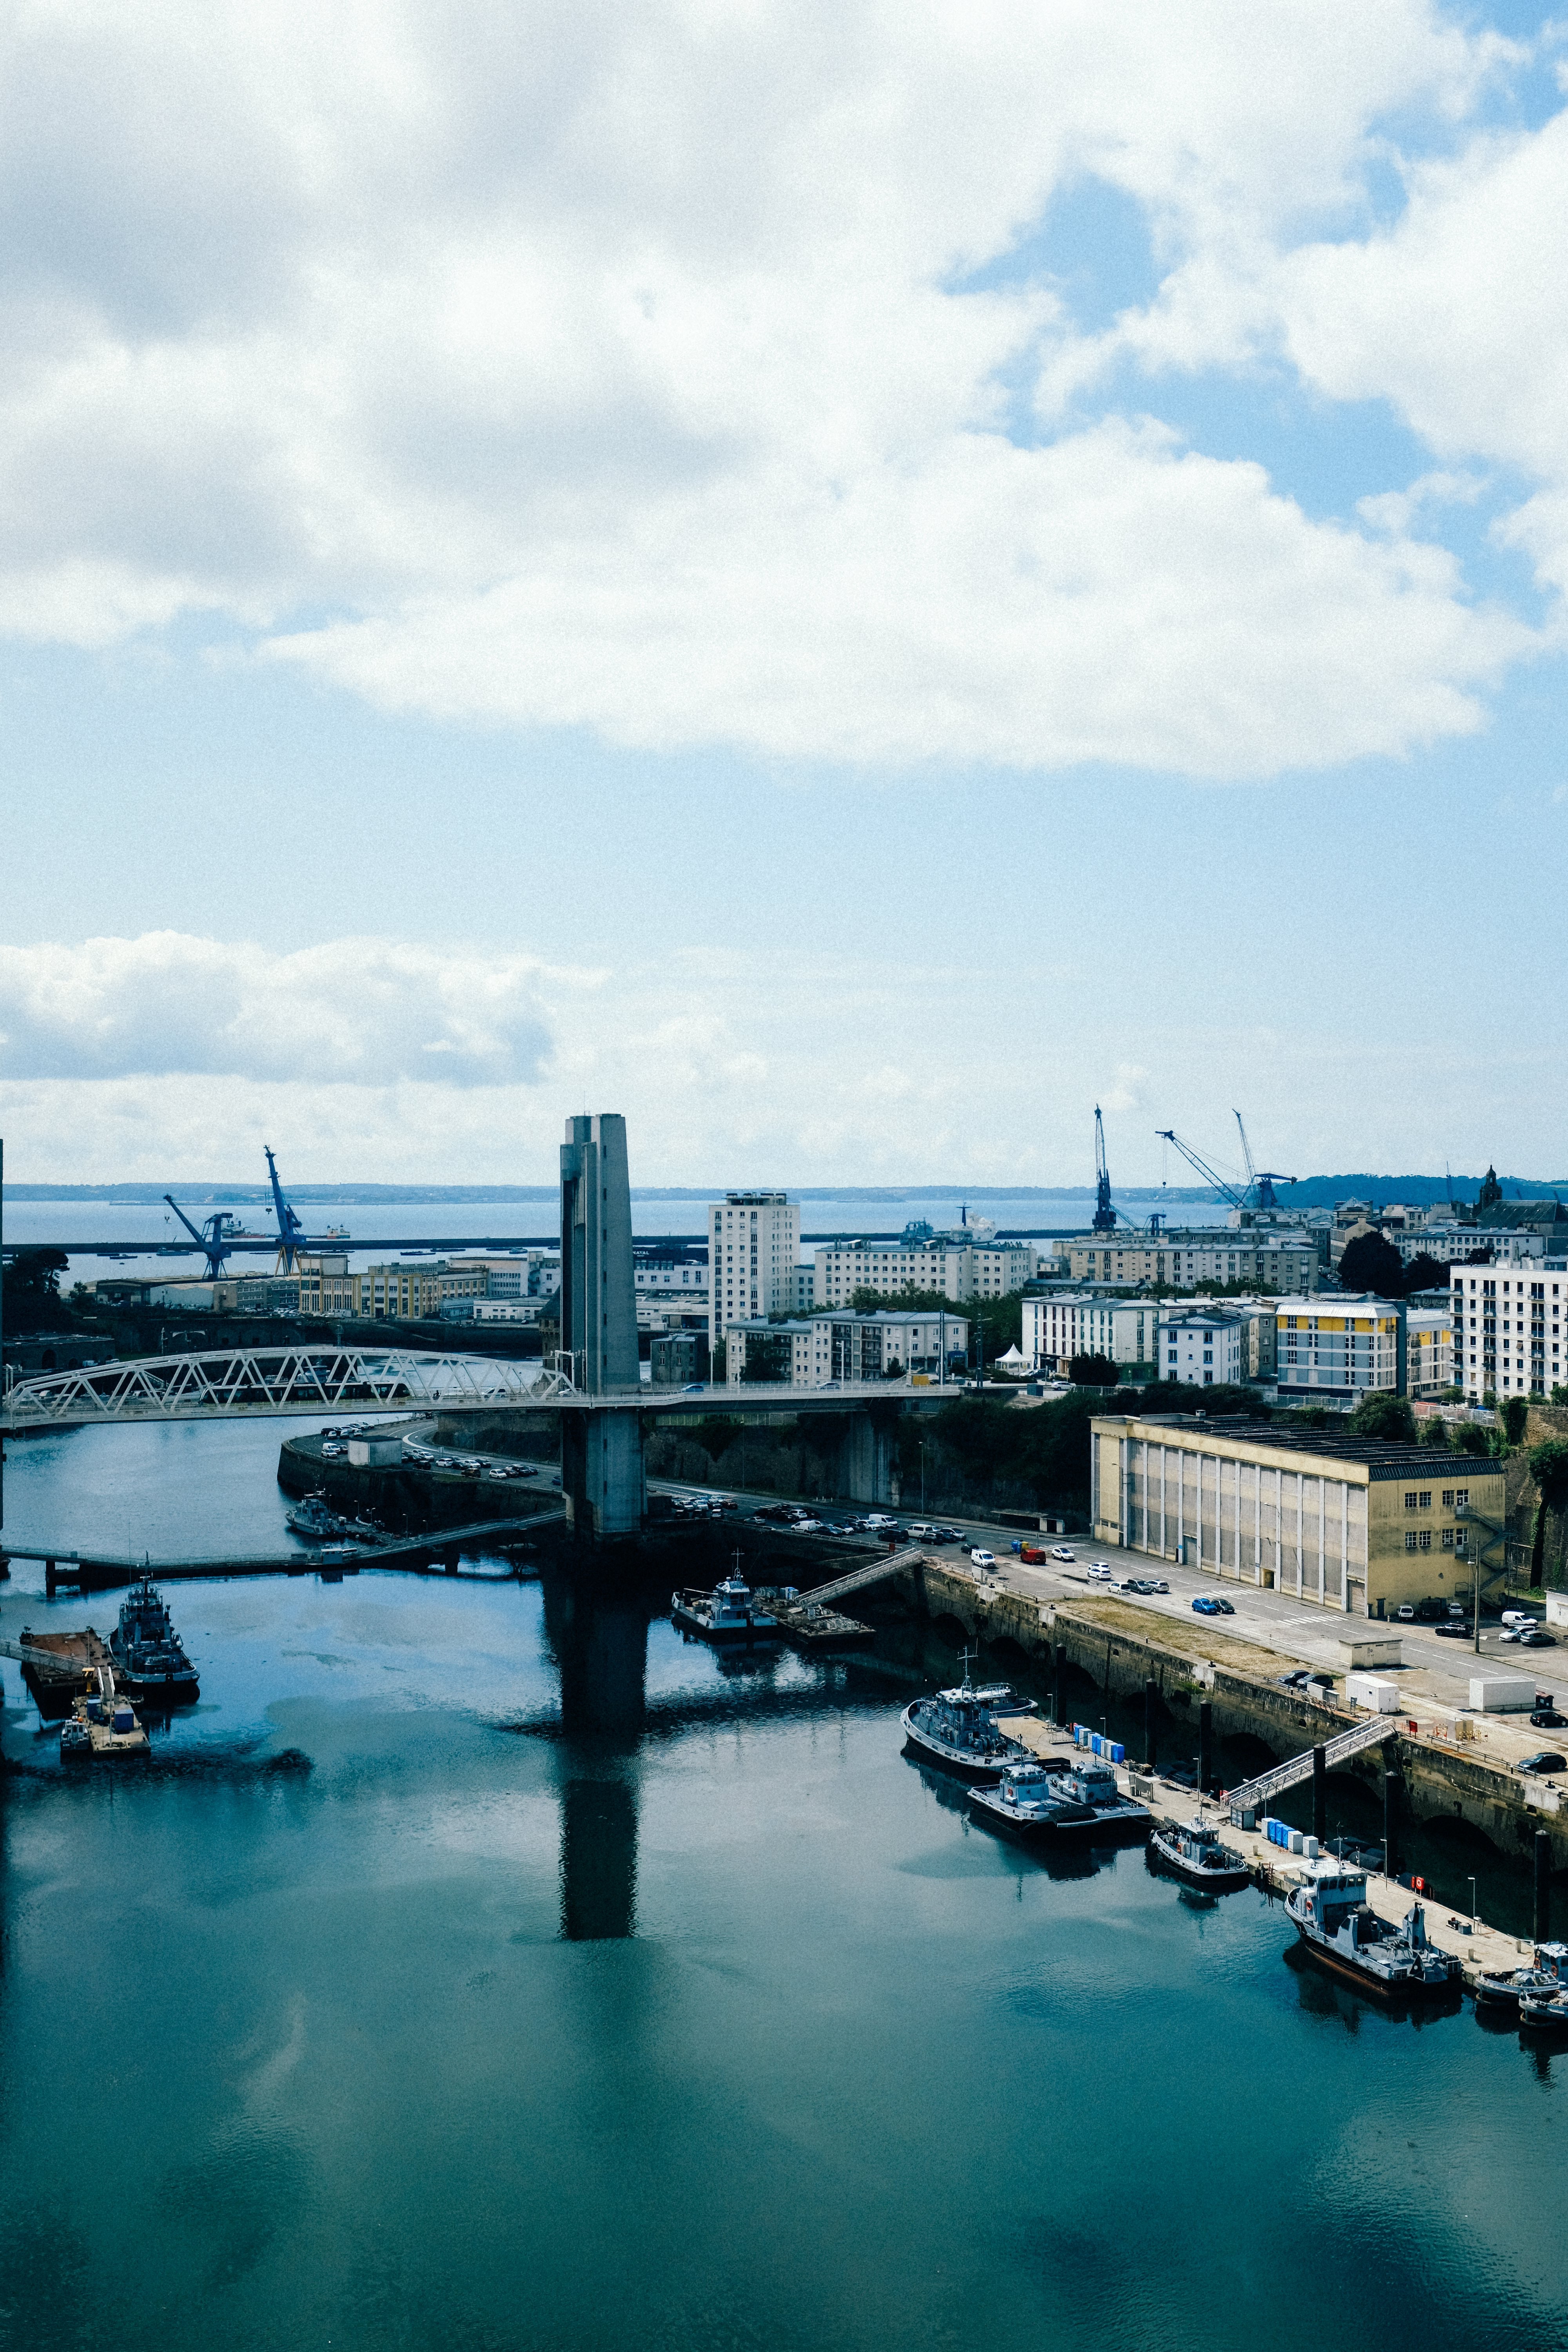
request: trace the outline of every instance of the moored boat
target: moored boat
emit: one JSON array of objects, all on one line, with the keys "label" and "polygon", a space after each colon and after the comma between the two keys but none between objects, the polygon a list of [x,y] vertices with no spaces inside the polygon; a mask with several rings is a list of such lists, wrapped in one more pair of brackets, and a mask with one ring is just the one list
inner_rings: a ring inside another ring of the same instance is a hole
[{"label": "moored boat", "polygon": [[911,1702],[900,1717],[907,1743],[920,1758],[962,1778],[975,1781],[995,1781],[1005,1769],[1033,1762],[1027,1748],[999,1728],[998,1717],[1030,1712],[1032,1703],[1020,1700],[1008,1685],[973,1686],[968,1678],[969,1653],[964,1653],[964,1684]]},{"label": "moored boat", "polygon": [[347,1517],[332,1509],[318,1490],[286,1513],[286,1523],[291,1531],[311,1542],[342,1541],[352,1538],[373,1539],[379,1532],[371,1522]]},{"label": "moored boat", "polygon": [[1557,2038],[1568,2038],[1568,1990],[1534,1989],[1521,1993],[1518,2005],[1521,2032]]},{"label": "moored boat", "polygon": [[1046,1765],[1033,1759],[1004,1767],[994,1783],[974,1785],[970,1791],[971,1818],[978,1824],[1032,1845],[1053,1842],[1064,1829],[1077,1829],[1095,1822],[1094,1808],[1061,1797]]},{"label": "moored boat", "polygon": [[144,1574],[121,1606],[119,1623],[109,1641],[117,1688],[144,1704],[170,1706],[190,1703],[199,1696],[198,1675],[172,1622],[166,1605],[151,1578]]},{"label": "moored boat", "polygon": [[736,1571],[708,1593],[696,1589],[678,1589],[671,1596],[671,1620],[686,1633],[712,1643],[727,1644],[781,1639],[778,1620],[759,1603],[743,1579]]},{"label": "moored boat", "polygon": [[62,1761],[117,1760],[148,1753],[150,1746],[148,1736],[127,1697],[116,1691],[111,1670],[101,1670],[100,1691],[78,1701],[72,1714],[61,1727],[60,1748]]},{"label": "moored boat", "polygon": [[1518,2011],[1524,1996],[1547,1997],[1556,1992],[1568,1990],[1568,1944],[1546,1943],[1536,1946],[1531,1964],[1511,1971],[1481,1972],[1476,1980],[1475,1998],[1478,2011],[1489,2011],[1500,2015]]},{"label": "moored boat", "polygon": [[1244,1889],[1250,1882],[1251,1873],[1244,1855],[1222,1843],[1217,1829],[1200,1815],[1188,1822],[1157,1822],[1152,1831],[1148,1849],[1150,1863],[1192,1887],[1215,1895]]},{"label": "moored boat", "polygon": [[1434,1945],[1426,1936],[1424,1906],[1414,1904],[1397,1927],[1379,1917],[1366,1902],[1366,1874],[1332,1856],[1320,1855],[1307,1867],[1286,1898],[1286,1908],[1309,1955],[1321,1965],[1373,1995],[1386,1999],[1433,1999],[1457,1990],[1461,1973],[1460,1959]]}]

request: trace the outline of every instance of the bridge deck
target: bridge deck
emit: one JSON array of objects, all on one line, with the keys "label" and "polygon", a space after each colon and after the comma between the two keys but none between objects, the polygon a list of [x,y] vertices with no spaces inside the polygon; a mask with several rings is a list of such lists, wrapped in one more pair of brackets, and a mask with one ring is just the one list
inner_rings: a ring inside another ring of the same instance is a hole
[{"label": "bridge deck", "polygon": [[109,1589],[148,1575],[159,1582],[198,1579],[307,1573],[325,1568],[355,1573],[363,1569],[421,1569],[464,1547],[485,1542],[504,1549],[538,1529],[561,1524],[566,1517],[563,1507],[532,1515],[450,1528],[383,1544],[352,1548],[323,1561],[316,1551],[291,1551],[286,1554],[197,1559],[131,1559],[30,1547],[6,1546],[6,1558],[40,1559],[69,1572],[68,1580],[79,1581],[83,1591]]}]

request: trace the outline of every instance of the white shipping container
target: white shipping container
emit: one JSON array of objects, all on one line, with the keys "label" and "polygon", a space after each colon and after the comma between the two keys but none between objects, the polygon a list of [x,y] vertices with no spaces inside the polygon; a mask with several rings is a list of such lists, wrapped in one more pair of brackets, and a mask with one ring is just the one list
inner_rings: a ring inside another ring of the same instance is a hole
[{"label": "white shipping container", "polygon": [[1398,1688],[1396,1684],[1371,1673],[1360,1672],[1347,1675],[1345,1686],[1346,1697],[1350,1704],[1379,1715],[1394,1713],[1398,1706]]},{"label": "white shipping container", "polygon": [[1533,1681],[1523,1681],[1512,1676],[1484,1675],[1470,1677],[1468,1706],[1476,1713],[1531,1712],[1535,1705],[1536,1685]]},{"label": "white shipping container", "polygon": [[404,1442],[401,1436],[374,1435],[351,1438],[348,1444],[348,1459],[353,1466],[394,1466],[401,1464],[404,1457]]}]

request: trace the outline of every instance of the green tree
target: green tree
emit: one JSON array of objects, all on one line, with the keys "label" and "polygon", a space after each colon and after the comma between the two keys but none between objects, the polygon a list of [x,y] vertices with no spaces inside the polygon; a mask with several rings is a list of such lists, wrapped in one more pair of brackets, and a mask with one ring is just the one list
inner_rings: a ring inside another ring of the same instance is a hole
[{"label": "green tree", "polygon": [[1069,1360],[1068,1378],[1074,1385],[1105,1389],[1117,1386],[1119,1378],[1119,1368],[1111,1359],[1097,1353],[1075,1354]]},{"label": "green tree", "polygon": [[1428,1290],[1448,1288],[1448,1266],[1423,1252],[1415,1256],[1405,1269],[1404,1288],[1405,1295]]},{"label": "green tree", "polygon": [[68,1255],[58,1249],[41,1246],[18,1249],[3,1269],[4,1328],[8,1337],[61,1328],[68,1321],[59,1298],[59,1276],[68,1268]]},{"label": "green tree", "polygon": [[1417,1435],[1415,1416],[1408,1402],[1388,1391],[1374,1391],[1364,1396],[1350,1414],[1345,1427],[1353,1434],[1384,1441],[1414,1443]]},{"label": "green tree", "polygon": [[1528,1457],[1529,1469],[1539,1488],[1532,1538],[1531,1584],[1539,1587],[1544,1583],[1544,1545],[1546,1519],[1549,1509],[1561,1507],[1568,1499],[1568,1443],[1552,1438],[1532,1447]]},{"label": "green tree", "polygon": [[1528,1402],[1523,1396],[1504,1398],[1499,1409],[1499,1423],[1508,1445],[1517,1447],[1524,1436],[1528,1414]]},{"label": "green tree", "polygon": [[1349,1292],[1369,1292],[1393,1300],[1403,1297],[1405,1288],[1405,1269],[1397,1249],[1380,1234],[1371,1233],[1358,1235],[1347,1244],[1340,1262],[1339,1277],[1342,1290]]}]

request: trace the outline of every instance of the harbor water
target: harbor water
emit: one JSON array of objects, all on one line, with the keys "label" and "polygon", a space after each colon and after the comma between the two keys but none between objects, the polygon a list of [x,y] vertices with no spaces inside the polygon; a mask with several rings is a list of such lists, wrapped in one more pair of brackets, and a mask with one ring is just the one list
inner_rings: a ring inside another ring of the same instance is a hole
[{"label": "harbor water", "polygon": [[[7,1663],[0,1840],[0,2341],[23,2347],[450,2348],[450,2352],[892,2352],[993,2346],[1316,2350],[1327,2339],[1546,2352],[1568,2334],[1568,2258],[1560,2226],[1568,2056],[1536,2053],[1464,2011],[1418,2023],[1394,2019],[1297,1962],[1281,1908],[1253,1891],[1206,1903],[1152,1875],[1137,1850],[1047,1867],[967,1824],[963,1792],[901,1757],[898,1717],[917,1682],[907,1639],[847,1659],[722,1658],[679,1635],[648,1596],[513,1579],[479,1559],[475,1580],[368,1574],[174,1586],[174,1618],[202,1674],[201,1703],[154,1731],[146,1765],[66,1774]],[[258,1549],[279,1518],[276,1424],[79,1433],[7,1447],[5,1534],[170,1553]],[[5,1633],[110,1619],[113,1595],[47,1602],[22,1562],[0,1597]]]}]

